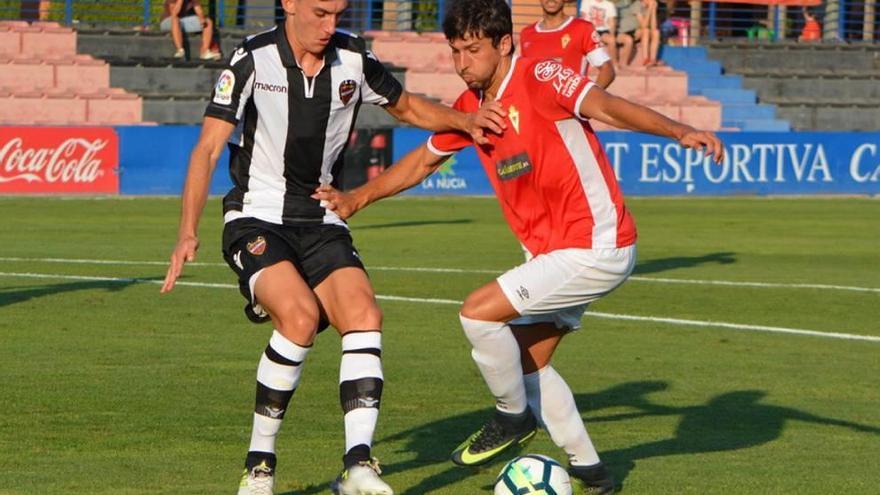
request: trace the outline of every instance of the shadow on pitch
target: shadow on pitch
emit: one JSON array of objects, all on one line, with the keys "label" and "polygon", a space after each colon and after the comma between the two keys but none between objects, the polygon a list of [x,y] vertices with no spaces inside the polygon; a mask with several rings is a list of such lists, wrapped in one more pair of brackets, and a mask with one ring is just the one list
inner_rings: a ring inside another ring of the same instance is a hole
[{"label": "shadow on pitch", "polygon": [[[627,428],[627,421],[654,416],[675,416],[679,418],[675,433],[670,438],[657,438],[622,449],[600,452],[602,459],[613,471],[618,482],[624,482],[639,460],[666,456],[696,454],[746,449],[766,444],[780,437],[787,421],[803,421],[819,425],[839,427],[880,435],[880,428],[819,416],[793,408],[762,403],[767,392],[756,390],[731,391],[718,395],[706,403],[689,406],[666,406],[648,396],[668,389],[669,383],[661,381],[640,381],[622,384],[596,393],[577,394],[575,399],[588,425],[600,422],[615,422],[619,428]],[[471,433],[477,430],[491,414],[488,408],[429,423],[382,439],[378,444],[404,441],[405,445],[397,455],[416,455],[413,459],[385,465],[387,472],[397,472],[439,464],[446,466],[443,470],[422,480],[416,485],[402,491],[402,495],[419,495],[443,489],[475,474],[484,477],[488,489],[504,462],[516,454],[510,454],[495,462],[477,469],[456,467],[448,460],[450,452]],[[609,408],[628,408],[634,411],[622,414],[600,415],[596,413]],[[323,486],[296,494],[313,494],[327,489]],[[547,453],[558,459],[565,457],[561,451]],[[601,439],[595,439],[601,450]]]},{"label": "shadow on pitch", "polygon": [[130,279],[114,281],[107,280],[85,281],[37,286],[5,287],[0,287],[0,307],[26,302],[32,299],[52,295],[83,290],[106,289],[110,292],[120,291],[132,285],[152,280],[162,280],[162,277],[148,277],[150,278]]},{"label": "shadow on pitch", "polygon": [[379,224],[355,225],[350,226],[355,231],[361,230],[406,227],[430,225],[451,225],[468,224],[474,222],[470,219],[455,219],[451,220],[433,220],[415,221],[395,222]]},{"label": "shadow on pitch", "polygon": [[648,260],[642,262],[638,262],[633,274],[640,275],[657,273],[669,270],[684,268],[689,268],[706,264],[719,264],[723,265],[736,263],[735,253],[731,252],[718,252],[701,256],[681,257],[676,257]]}]

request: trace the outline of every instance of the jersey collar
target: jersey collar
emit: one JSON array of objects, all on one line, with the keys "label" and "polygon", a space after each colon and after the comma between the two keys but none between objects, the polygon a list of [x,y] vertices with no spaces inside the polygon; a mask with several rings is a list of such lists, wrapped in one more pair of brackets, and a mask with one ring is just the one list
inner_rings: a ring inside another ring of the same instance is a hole
[{"label": "jersey collar", "polygon": [[543,29],[541,26],[542,21],[537,21],[535,24],[535,29],[537,32],[546,33],[556,32],[564,29],[572,22],[574,18],[573,16],[569,16],[567,20],[563,22],[560,26],[552,29]]},{"label": "jersey collar", "polygon": [[[286,36],[285,25],[282,21],[276,26],[275,33],[275,42],[283,65],[288,68],[301,68],[293,54]],[[337,39],[335,34],[325,49],[324,54],[324,66],[327,67],[333,63],[337,57]]]},{"label": "jersey collar", "polygon": [[498,92],[496,96],[496,101],[500,101],[506,88],[508,85],[512,77],[516,67],[517,62],[519,58],[515,53],[512,58],[509,70],[501,84],[499,88]]}]

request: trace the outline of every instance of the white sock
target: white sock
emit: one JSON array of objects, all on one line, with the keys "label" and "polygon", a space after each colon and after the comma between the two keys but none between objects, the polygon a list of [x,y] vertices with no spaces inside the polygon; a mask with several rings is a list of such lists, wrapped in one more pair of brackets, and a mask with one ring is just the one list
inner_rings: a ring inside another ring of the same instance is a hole
[{"label": "white sock", "polygon": [[491,392],[496,397],[496,408],[504,413],[519,414],[526,410],[527,404],[518,344],[508,325],[500,322],[490,322],[471,319],[460,315],[460,319],[465,334],[473,347],[472,356]]},{"label": "white sock", "polygon": [[287,339],[275,329],[261,358],[257,372],[257,389],[252,434],[249,451],[275,453],[275,441],[291,398],[300,380],[304,360],[310,348],[297,345]]},{"label": "white sock", "polygon": [[554,443],[565,451],[569,457],[570,464],[583,466],[597,464],[600,460],[578,411],[570,388],[553,367],[549,365],[536,372],[524,376],[529,405],[539,422],[543,424]]},{"label": "white sock", "polygon": [[348,333],[342,337],[342,354],[339,379],[340,385],[340,396],[344,415],[345,437],[345,452],[348,453],[355,446],[371,447],[373,437],[378,418],[383,384],[383,374],[381,362],[381,331],[360,331]]}]

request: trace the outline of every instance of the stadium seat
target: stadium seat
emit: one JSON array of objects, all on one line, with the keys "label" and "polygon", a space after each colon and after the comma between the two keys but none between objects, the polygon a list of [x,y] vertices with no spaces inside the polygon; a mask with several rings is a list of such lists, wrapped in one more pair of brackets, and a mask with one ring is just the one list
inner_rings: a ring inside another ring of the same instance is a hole
[{"label": "stadium seat", "polygon": [[58,63],[54,63],[56,87],[91,89],[105,88],[109,87],[110,81],[110,77],[109,66],[103,62],[95,60],[91,61],[84,61],[71,61]]},{"label": "stadium seat", "polygon": [[21,52],[21,35],[16,31],[14,31],[7,27],[0,27],[0,56],[8,56],[13,57],[18,56]]},{"label": "stadium seat", "polygon": [[23,90],[29,88],[44,88],[55,87],[55,77],[53,67],[42,63],[39,60],[26,58],[17,58],[4,64],[0,65],[0,86],[4,86],[10,88],[18,88]]},{"label": "stadium seat", "polygon": [[21,36],[21,53],[32,56],[39,57],[47,57],[72,56],[76,54],[76,33],[70,29],[53,27],[43,28],[29,27],[31,28],[22,28],[18,30]]},{"label": "stadium seat", "polygon": [[126,124],[139,123],[142,119],[143,103],[141,97],[127,93],[120,95],[83,95],[87,105],[87,120],[90,122],[101,122],[117,124]]}]

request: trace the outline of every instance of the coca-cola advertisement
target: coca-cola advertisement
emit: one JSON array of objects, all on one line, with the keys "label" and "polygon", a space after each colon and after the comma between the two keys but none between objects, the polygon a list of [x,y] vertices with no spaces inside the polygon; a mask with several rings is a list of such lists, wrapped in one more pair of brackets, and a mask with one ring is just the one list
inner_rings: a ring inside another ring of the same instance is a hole
[{"label": "coca-cola advertisement", "polygon": [[114,129],[107,127],[0,127],[0,193],[119,193],[118,167],[119,155],[118,137]]}]

